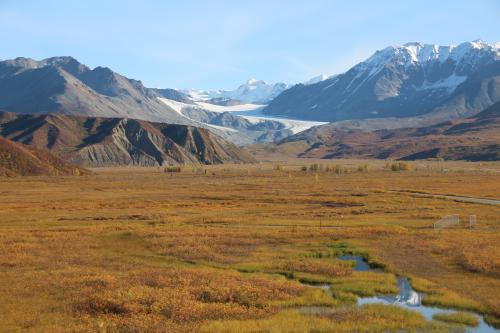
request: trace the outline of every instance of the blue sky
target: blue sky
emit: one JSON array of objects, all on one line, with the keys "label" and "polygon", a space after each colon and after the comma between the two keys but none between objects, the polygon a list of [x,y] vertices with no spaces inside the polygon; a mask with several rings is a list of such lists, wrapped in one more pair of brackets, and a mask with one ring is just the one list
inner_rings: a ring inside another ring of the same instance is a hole
[{"label": "blue sky", "polygon": [[380,49],[390,45],[416,41],[448,45],[480,38],[488,42],[500,42],[500,0],[406,0],[358,0],[346,1],[324,0],[255,0],[251,1],[227,0],[170,1],[60,0],[0,0],[0,60],[22,56],[38,59],[61,55],[70,55],[91,67],[106,66],[129,77],[142,80],[149,87],[202,88],[233,88],[250,78],[262,79],[268,82],[300,82],[322,73],[333,74],[341,72]]}]

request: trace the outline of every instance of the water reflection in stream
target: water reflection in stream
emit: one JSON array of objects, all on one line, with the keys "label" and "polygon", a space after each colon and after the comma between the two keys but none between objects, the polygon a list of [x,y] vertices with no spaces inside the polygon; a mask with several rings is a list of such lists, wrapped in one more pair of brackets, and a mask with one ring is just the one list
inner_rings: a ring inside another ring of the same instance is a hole
[{"label": "water reflection in stream", "polygon": [[[384,304],[395,305],[419,312],[428,320],[432,320],[434,315],[440,313],[452,313],[457,312],[454,310],[444,309],[422,305],[422,301],[423,295],[413,290],[410,283],[407,278],[403,277],[398,279],[399,294],[395,296],[387,296],[387,295],[371,297],[363,297],[358,299],[358,305],[369,304]],[[479,326],[467,329],[470,332],[486,333],[495,332],[500,332],[500,331],[488,325],[484,320],[482,316],[473,313],[479,319]]]},{"label": "water reflection in stream", "polygon": [[[358,298],[358,305],[369,304],[383,304],[400,306],[420,313],[428,320],[432,320],[433,315],[440,313],[452,313],[456,312],[455,310],[432,307],[423,305],[422,300],[425,296],[424,294],[414,291],[407,277],[399,277],[397,283],[399,291],[399,295],[382,295],[371,297],[364,297]],[[485,322],[483,316],[473,313],[479,319],[479,326],[466,328],[468,332],[486,333],[495,332],[500,332],[500,330],[494,328]],[[339,259],[353,261],[355,262],[354,271],[377,271],[370,268],[366,261],[360,256],[353,256],[352,255],[339,257]],[[315,314],[331,313],[334,309],[317,307],[303,307],[300,312]],[[329,285],[325,284],[313,286],[329,291]]]},{"label": "water reflection in stream", "polygon": [[361,256],[346,255],[339,257],[340,260],[347,261],[353,261],[355,262],[355,266],[353,267],[354,271],[372,271],[372,270],[368,264]]},{"label": "water reflection in stream", "polygon": [[400,277],[397,281],[398,288],[399,290],[399,294],[395,296],[389,295],[385,295],[373,297],[365,297],[359,299],[358,304],[377,303],[384,303],[389,304],[400,305],[408,307],[418,307],[422,306],[422,295],[412,289],[411,285],[408,279],[404,277]]}]

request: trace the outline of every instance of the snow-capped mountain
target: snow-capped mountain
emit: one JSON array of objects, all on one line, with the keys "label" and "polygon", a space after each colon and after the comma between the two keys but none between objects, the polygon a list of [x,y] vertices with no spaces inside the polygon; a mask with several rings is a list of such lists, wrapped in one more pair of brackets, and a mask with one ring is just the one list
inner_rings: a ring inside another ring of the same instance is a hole
[{"label": "snow-capped mountain", "polygon": [[313,84],[305,85],[297,85],[284,92],[271,102],[264,112],[268,114],[295,117],[306,119],[326,121],[389,117],[407,117],[435,113],[446,114],[452,117],[466,116],[479,112],[500,99],[500,43],[490,44],[480,40],[467,42],[454,46],[444,46],[416,43],[410,43],[399,46],[391,46],[377,52],[365,61],[358,64],[344,73]]},{"label": "snow-capped mountain", "polygon": [[250,79],[246,83],[241,85],[235,90],[210,90],[208,91],[204,90],[188,89],[180,90],[196,101],[225,100],[229,100],[238,101],[243,103],[262,104],[267,104],[274,98],[289,87],[286,83],[280,83],[268,84],[262,80]]}]

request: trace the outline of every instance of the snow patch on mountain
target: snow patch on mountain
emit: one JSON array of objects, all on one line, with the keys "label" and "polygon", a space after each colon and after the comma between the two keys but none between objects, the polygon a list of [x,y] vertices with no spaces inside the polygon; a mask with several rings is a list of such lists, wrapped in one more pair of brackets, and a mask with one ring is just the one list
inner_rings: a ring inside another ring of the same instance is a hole
[{"label": "snow patch on mountain", "polygon": [[326,80],[330,78],[332,78],[331,77],[325,74],[321,74],[321,75],[314,77],[309,80],[305,82],[302,83],[305,85],[309,85],[321,82]]},{"label": "snow patch on mountain", "polygon": [[452,75],[444,79],[438,81],[432,82],[425,81],[422,85],[422,86],[418,88],[419,90],[440,89],[445,89],[449,92],[455,91],[456,87],[457,87],[467,79],[467,76],[462,76]]},{"label": "snow patch on mountain", "polygon": [[237,132],[235,129],[211,124],[203,123],[200,122],[192,119],[186,116],[182,113],[183,108],[188,107],[192,109],[193,105],[175,101],[165,98],[158,98],[158,100],[168,106],[183,117],[191,121],[199,124],[203,126],[207,126],[216,129],[223,131],[230,132]]},{"label": "snow patch on mountain", "polygon": [[289,88],[289,84],[282,83],[268,84],[262,80],[250,79],[245,84],[241,85],[235,90],[208,90],[185,89],[180,91],[191,97],[195,101],[208,101],[212,99],[226,99],[239,101],[244,103],[259,104],[265,104],[269,102],[285,90]]},{"label": "snow patch on mountain", "polygon": [[197,105],[203,109],[214,112],[233,112],[252,111],[264,108],[266,106],[264,105],[247,103],[249,104],[243,104],[231,106],[225,106],[202,102],[196,102],[196,106]]},{"label": "snow patch on mountain", "polygon": [[182,112],[183,108],[196,109],[200,109],[200,111],[223,112],[230,112],[237,116],[245,119],[255,124],[257,123],[271,120],[282,124],[285,130],[289,130],[294,134],[295,134],[308,129],[312,127],[326,124],[325,122],[307,121],[277,117],[271,117],[261,113],[265,105],[251,104],[247,104],[232,106],[222,106],[201,102],[197,102],[197,105],[188,104],[171,100],[164,98],[157,98],[162,102],[184,117],[190,120],[201,124],[210,127],[225,131],[236,132],[238,131],[228,127],[224,127],[206,123],[202,123],[187,117]]},{"label": "snow patch on mountain", "polygon": [[182,108],[186,106],[187,104],[180,102],[175,101],[170,99],[164,98],[158,98],[158,100],[170,107],[173,110],[179,114],[183,116],[184,116],[182,113]]},{"label": "snow patch on mountain", "polygon": [[294,134],[304,131],[313,127],[327,124],[327,122],[312,121],[302,120],[280,117],[275,117],[267,115],[262,113],[262,109],[255,109],[257,110],[250,111],[238,112],[234,114],[237,115],[248,120],[253,123],[269,120],[275,121],[281,123],[285,128],[289,130]]},{"label": "snow patch on mountain", "polygon": [[492,51],[497,53],[500,49],[500,43],[489,44],[481,40],[476,40],[471,42],[465,42],[457,45],[443,46],[432,44],[425,44],[417,42],[407,43],[401,46],[397,45],[388,47],[382,50],[376,51],[377,52],[359,65],[382,65],[395,60],[400,61],[401,64],[407,63],[409,64],[413,63],[422,64],[437,61],[441,63],[451,60],[458,62],[468,61],[469,62],[475,57],[480,57],[483,55],[480,51]]},{"label": "snow patch on mountain", "polygon": [[[431,44],[426,44],[415,42],[405,44],[401,46],[390,46],[376,52],[365,61],[358,64],[354,68],[356,74],[345,90],[350,93],[348,97],[365,83],[385,69],[389,66],[401,66],[406,72],[410,71],[421,70],[424,75],[424,82],[419,86],[414,86],[418,90],[445,89],[448,93],[452,93],[456,87],[466,80],[469,67],[473,68],[482,64],[485,59],[489,59],[500,60],[500,43],[490,44],[480,40],[469,42],[465,42],[458,45],[442,46]],[[435,70],[436,66],[442,66],[449,63],[454,65],[454,71],[446,77],[442,77],[438,80],[429,80],[426,76],[427,72]],[[399,95],[399,87],[393,91],[392,97]]]}]

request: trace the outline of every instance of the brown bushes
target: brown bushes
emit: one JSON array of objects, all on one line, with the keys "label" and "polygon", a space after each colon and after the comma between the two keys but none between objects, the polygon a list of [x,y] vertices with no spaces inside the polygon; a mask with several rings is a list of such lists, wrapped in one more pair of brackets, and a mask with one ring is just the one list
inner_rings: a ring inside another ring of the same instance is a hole
[{"label": "brown bushes", "polygon": [[267,314],[275,313],[277,309],[269,305],[271,301],[282,300],[299,295],[303,288],[297,284],[284,280],[272,280],[253,277],[244,277],[237,273],[206,269],[170,269],[151,274],[151,272],[131,275],[125,279],[120,287],[98,291],[88,291],[86,296],[82,296],[74,302],[73,308],[77,313],[95,316],[107,315],[132,317],[150,314],[163,317],[179,324],[183,323],[233,318],[244,319],[257,318]]},{"label": "brown bushes", "polygon": [[123,302],[118,302],[115,300],[109,298],[99,297],[95,295],[92,295],[82,301],[77,302],[74,306],[76,311],[92,315],[113,314],[121,315],[125,314],[130,313]]},{"label": "brown bushes", "polygon": [[412,168],[410,164],[403,162],[398,162],[394,163],[388,164],[387,163],[386,168],[391,170],[392,171],[410,171]]},{"label": "brown bushes", "polygon": [[466,249],[462,250],[461,257],[459,261],[463,267],[472,272],[488,274],[495,276],[500,278],[500,267],[499,246],[496,244],[489,243],[491,244],[476,244],[476,246],[470,247]]},{"label": "brown bushes", "polygon": [[164,167],[164,173],[180,173],[182,170],[180,166],[167,166],[169,167]]}]

